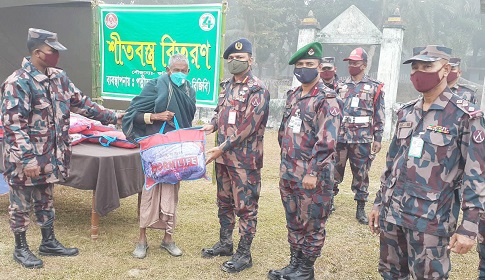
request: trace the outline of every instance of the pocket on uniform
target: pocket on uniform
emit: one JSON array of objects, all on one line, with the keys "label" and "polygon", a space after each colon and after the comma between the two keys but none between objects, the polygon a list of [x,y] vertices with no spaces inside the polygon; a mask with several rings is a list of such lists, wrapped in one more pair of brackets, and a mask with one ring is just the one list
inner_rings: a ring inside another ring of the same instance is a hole
[{"label": "pocket on uniform", "polygon": [[303,129],[305,133],[315,133],[315,128],[314,128],[316,112],[305,112],[302,116],[303,125]]},{"label": "pocket on uniform", "polygon": [[41,97],[33,101],[34,103],[33,105],[34,109],[39,110],[43,110],[51,106],[51,104],[50,100],[46,97]]},{"label": "pocket on uniform", "polygon": [[401,202],[402,206],[401,208],[403,213],[406,213],[417,217],[424,218],[431,220],[435,218],[437,213],[438,205],[437,201],[440,197],[441,193],[439,190],[435,190],[428,186],[424,185],[420,185],[409,183],[405,183],[404,190],[404,194]]},{"label": "pocket on uniform", "polygon": [[441,133],[432,131],[428,131],[421,135],[422,140],[425,142],[421,159],[440,163],[448,158],[448,153],[456,147],[451,143],[454,142],[454,135]]},{"label": "pocket on uniform", "polygon": [[[329,192],[326,196],[322,189],[320,190],[315,193],[311,196],[312,200],[308,210],[309,212],[309,219],[314,220],[318,220],[322,219],[328,215],[330,208],[331,199],[331,195]],[[318,186],[317,186],[317,188],[322,188]]]},{"label": "pocket on uniform", "polygon": [[287,213],[291,213],[292,214],[297,212],[297,201],[298,201],[296,197],[292,195],[288,195],[284,198],[283,199],[283,204],[285,209]]},{"label": "pocket on uniform", "polygon": [[424,276],[427,279],[444,279],[450,269],[449,251],[447,248],[447,244],[441,246],[431,247],[427,247],[425,250],[425,259]]}]

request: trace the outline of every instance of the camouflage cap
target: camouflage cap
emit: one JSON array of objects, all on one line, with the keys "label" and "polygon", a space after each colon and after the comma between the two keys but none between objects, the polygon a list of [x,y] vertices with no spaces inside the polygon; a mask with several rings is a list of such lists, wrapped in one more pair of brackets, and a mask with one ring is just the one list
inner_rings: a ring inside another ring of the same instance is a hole
[{"label": "camouflage cap", "polygon": [[38,41],[42,42],[55,49],[59,51],[64,51],[68,49],[60,43],[58,42],[57,33],[54,33],[46,30],[33,28],[29,28],[28,33],[28,37],[27,41]]},{"label": "camouflage cap", "polygon": [[323,67],[334,67],[335,61],[335,57],[324,57],[323,60]]},{"label": "camouflage cap", "polygon": [[357,61],[363,61],[367,62],[367,54],[365,50],[363,48],[359,47],[359,48],[354,49],[347,58],[343,59],[343,61],[350,61],[348,60]]},{"label": "camouflage cap", "polygon": [[298,60],[303,59],[322,59],[322,47],[321,43],[317,42],[313,42],[304,46],[296,51],[292,56],[289,61],[289,65],[291,65],[295,64]]},{"label": "camouflage cap", "polygon": [[452,49],[447,47],[435,45],[429,45],[425,47],[417,47],[413,48],[413,57],[405,61],[403,64],[411,63],[415,61],[419,61],[432,62],[437,61],[441,59],[450,60]]},{"label": "camouflage cap", "polygon": [[461,59],[456,57],[452,57],[451,59],[450,57],[449,64],[453,67],[455,67],[460,66],[461,62]]}]

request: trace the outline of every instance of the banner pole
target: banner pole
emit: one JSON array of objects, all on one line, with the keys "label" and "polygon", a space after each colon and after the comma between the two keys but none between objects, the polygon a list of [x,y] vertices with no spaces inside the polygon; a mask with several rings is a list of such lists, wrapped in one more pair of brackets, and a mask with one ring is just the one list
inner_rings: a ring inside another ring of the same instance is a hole
[{"label": "banner pole", "polygon": [[[227,0],[222,0],[222,8],[221,29],[221,40],[220,55],[219,53],[220,58],[220,62],[219,79],[218,78],[219,83],[219,85],[222,81],[224,74],[224,61],[223,57],[224,49],[224,45],[226,26],[226,16],[228,7],[228,3]],[[216,183],[215,160],[213,163],[212,172],[213,176],[212,177],[212,184],[215,185]],[[216,131],[214,142],[214,146],[217,146],[217,142],[218,134]]]},{"label": "banner pole", "polygon": [[98,16],[99,10],[98,11],[99,4],[99,0],[92,0],[92,35],[91,42],[92,40],[91,49],[91,58],[92,66],[91,64],[92,76],[92,90],[91,95],[92,99],[98,103],[102,103],[102,100],[100,92],[99,70],[100,60],[99,51],[100,53],[99,46],[99,14]]}]

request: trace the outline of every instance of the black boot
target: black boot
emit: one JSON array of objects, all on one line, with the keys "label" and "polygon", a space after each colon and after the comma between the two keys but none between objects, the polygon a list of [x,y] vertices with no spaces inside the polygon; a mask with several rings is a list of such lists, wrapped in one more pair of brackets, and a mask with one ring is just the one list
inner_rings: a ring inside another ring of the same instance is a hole
[{"label": "black boot", "polygon": [[13,255],[13,259],[24,267],[27,268],[43,268],[43,261],[37,258],[30,250],[27,243],[26,238],[26,232],[18,232],[14,233],[15,237],[15,247]]},{"label": "black boot", "polygon": [[479,265],[478,270],[479,274],[478,279],[481,280],[485,280],[485,244],[483,244],[479,243],[477,249],[477,250],[479,254]]},{"label": "black boot", "polygon": [[368,224],[368,220],[367,215],[365,211],[365,201],[357,201],[356,219],[360,222],[359,223],[366,225]]},{"label": "black boot", "polygon": [[39,254],[45,256],[76,256],[79,252],[77,248],[65,248],[55,237],[53,226],[48,227],[42,227],[41,229],[42,237],[42,241],[39,247]]},{"label": "black boot", "polygon": [[294,272],[282,277],[281,279],[294,280],[314,280],[314,263],[316,259],[315,257],[305,256],[303,256],[297,270]]},{"label": "black boot", "polygon": [[223,263],[221,267],[222,270],[229,273],[234,273],[239,272],[245,269],[252,267],[252,259],[250,250],[253,237],[251,236],[242,236],[239,242],[238,247],[235,254],[233,255],[231,259]]},{"label": "black boot", "polygon": [[205,258],[211,258],[217,256],[232,256],[233,254],[233,242],[232,237],[233,229],[224,228],[220,228],[220,241],[216,243],[210,248],[206,248],[202,249],[202,257]]},{"label": "black boot", "polygon": [[298,268],[302,256],[302,252],[292,248],[290,248],[290,261],[288,265],[283,268],[279,270],[270,270],[268,273],[268,279],[274,280],[278,280],[282,277],[288,274],[295,272]]}]

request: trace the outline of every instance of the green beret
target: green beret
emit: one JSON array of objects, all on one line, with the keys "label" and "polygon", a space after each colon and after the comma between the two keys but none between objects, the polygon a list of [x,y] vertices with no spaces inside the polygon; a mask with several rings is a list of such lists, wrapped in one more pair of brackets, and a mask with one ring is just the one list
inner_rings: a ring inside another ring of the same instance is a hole
[{"label": "green beret", "polygon": [[312,42],[299,49],[290,59],[289,61],[289,65],[291,65],[295,64],[298,60],[303,59],[322,59],[322,47],[321,43],[317,42]]}]

